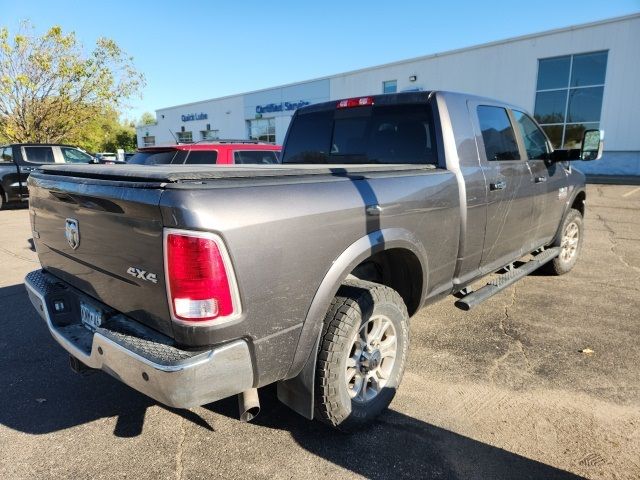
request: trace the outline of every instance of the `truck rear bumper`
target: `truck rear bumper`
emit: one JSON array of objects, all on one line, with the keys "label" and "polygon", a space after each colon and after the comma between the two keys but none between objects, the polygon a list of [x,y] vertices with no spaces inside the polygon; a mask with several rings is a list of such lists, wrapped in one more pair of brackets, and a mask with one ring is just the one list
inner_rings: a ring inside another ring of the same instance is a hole
[{"label": "truck rear bumper", "polygon": [[[215,348],[193,352],[177,348],[170,339],[110,309],[46,272],[39,270],[28,274],[25,283],[31,302],[45,322],[55,340],[74,357],[89,367],[102,370],[137,390],[168,406],[179,408],[187,408],[212,402],[253,388],[253,370],[250,352],[246,342],[239,340]],[[79,306],[81,301],[87,302],[110,313],[108,320],[94,331],[81,323]],[[54,302],[58,303],[58,309],[54,309]]]}]

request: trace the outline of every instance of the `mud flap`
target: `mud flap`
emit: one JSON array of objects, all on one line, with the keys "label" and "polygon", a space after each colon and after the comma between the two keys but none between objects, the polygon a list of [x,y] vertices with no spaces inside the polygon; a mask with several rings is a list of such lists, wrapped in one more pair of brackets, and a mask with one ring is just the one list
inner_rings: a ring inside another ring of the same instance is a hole
[{"label": "mud flap", "polygon": [[314,393],[316,362],[321,333],[320,330],[313,349],[301,371],[298,375],[290,379],[279,381],[277,384],[277,395],[279,400],[297,413],[310,420],[314,419]]}]

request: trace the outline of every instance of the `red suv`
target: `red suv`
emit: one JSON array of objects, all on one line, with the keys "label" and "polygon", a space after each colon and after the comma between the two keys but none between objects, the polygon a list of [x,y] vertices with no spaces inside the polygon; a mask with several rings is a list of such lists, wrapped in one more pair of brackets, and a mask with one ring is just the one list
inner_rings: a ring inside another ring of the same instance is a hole
[{"label": "red suv", "polygon": [[279,163],[280,146],[253,141],[233,140],[226,141],[222,140],[205,143],[186,144],[158,147],[147,147],[141,148],[128,160],[128,164],[144,164],[148,165],[165,164],[273,164]]}]

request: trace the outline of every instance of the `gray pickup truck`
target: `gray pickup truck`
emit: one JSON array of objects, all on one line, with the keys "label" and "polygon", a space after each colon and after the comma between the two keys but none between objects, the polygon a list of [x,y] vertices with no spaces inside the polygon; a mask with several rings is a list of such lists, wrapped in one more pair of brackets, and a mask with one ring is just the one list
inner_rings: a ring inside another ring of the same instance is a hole
[{"label": "gray pickup truck", "polygon": [[[543,131],[523,109],[493,100],[449,92],[421,92],[362,97],[307,106],[295,112],[285,141],[281,166],[48,166],[29,176],[30,217],[34,241],[42,268],[25,277],[29,297],[56,340],[70,353],[71,366],[77,371],[100,369],[166,405],[187,408],[238,394],[242,419],[251,419],[259,409],[256,388],[277,382],[278,399],[299,413],[346,431],[367,424],[391,403],[403,375],[409,342],[409,318],[424,306],[453,293],[458,307],[468,309],[543,265],[552,274],[566,273],[574,266],[582,244],[586,194],[583,175],[571,167],[570,160],[598,158],[602,148],[599,131],[585,131],[582,150],[553,150]],[[491,281],[472,292],[470,284],[491,273]]]}]

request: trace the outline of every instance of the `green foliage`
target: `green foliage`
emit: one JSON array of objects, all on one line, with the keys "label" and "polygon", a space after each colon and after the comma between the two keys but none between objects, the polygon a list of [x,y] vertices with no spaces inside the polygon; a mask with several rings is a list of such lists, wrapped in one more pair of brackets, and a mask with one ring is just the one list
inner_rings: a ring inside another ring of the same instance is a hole
[{"label": "green foliage", "polygon": [[[54,26],[41,36],[36,36],[31,26],[25,23],[12,38],[7,28],[0,28],[0,136],[14,142],[68,142],[83,145],[104,145],[110,137],[115,142],[130,139],[131,131],[128,127],[120,125],[114,126],[112,120],[104,120],[123,108],[127,99],[137,94],[144,85],[144,77],[134,69],[132,58],[126,55],[112,39],[100,38],[91,52],[85,52],[73,33],[65,34],[59,26]],[[113,129],[102,133],[96,130],[101,125]]]},{"label": "green foliage", "polygon": [[84,149],[91,152],[115,152],[119,147],[127,151],[132,151],[136,149],[136,134],[135,129],[132,123],[121,122],[116,111],[107,111],[95,116],[86,124],[82,130],[73,135],[67,137],[66,142],[79,146]]},{"label": "green foliage", "polygon": [[155,125],[157,122],[155,115],[149,112],[144,112],[141,116],[138,125],[144,126],[147,125]]}]

